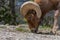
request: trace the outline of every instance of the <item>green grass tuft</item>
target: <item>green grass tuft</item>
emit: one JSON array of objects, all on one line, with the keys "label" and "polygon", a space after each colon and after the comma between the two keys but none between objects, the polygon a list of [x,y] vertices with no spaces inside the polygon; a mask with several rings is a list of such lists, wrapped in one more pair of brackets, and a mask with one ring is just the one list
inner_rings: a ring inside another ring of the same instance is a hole
[{"label": "green grass tuft", "polygon": [[29,32],[29,30],[21,28],[16,28],[17,31],[24,32]]}]

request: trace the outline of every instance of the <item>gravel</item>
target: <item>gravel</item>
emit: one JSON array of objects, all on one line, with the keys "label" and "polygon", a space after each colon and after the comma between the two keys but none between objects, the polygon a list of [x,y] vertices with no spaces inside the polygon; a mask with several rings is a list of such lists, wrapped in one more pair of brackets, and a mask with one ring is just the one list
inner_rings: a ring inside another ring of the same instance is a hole
[{"label": "gravel", "polygon": [[41,34],[37,34],[33,33],[22,32],[16,31],[17,32],[8,31],[8,29],[4,28],[0,28],[0,40],[60,40],[60,36],[58,35],[47,35],[43,34],[45,35]]},{"label": "gravel", "polygon": [[10,32],[5,29],[1,30],[0,31],[0,40],[60,40],[60,36],[54,35],[48,35],[36,34],[32,33],[20,32]]}]

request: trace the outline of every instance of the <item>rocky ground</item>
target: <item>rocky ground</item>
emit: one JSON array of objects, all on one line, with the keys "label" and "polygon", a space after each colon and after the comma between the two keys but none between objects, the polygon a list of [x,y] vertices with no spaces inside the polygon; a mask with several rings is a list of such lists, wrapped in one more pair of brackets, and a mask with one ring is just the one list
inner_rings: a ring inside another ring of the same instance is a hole
[{"label": "rocky ground", "polygon": [[[24,32],[15,31],[8,31],[11,29],[12,30],[14,29],[14,26],[10,26],[12,27],[12,29],[10,27],[10,29],[6,27],[5,25],[5,27],[1,26],[0,27],[0,40],[60,40],[60,36],[58,35],[47,35],[43,34],[45,35],[41,34],[37,34]],[[15,25],[15,27],[16,27],[16,26]]]}]

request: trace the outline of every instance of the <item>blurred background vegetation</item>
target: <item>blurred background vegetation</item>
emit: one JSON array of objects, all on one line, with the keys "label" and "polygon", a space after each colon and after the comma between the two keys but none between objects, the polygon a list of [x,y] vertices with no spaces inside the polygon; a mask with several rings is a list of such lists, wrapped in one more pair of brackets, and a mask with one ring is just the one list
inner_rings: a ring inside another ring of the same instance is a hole
[{"label": "blurred background vegetation", "polygon": [[[13,24],[11,25],[16,25],[20,23],[22,24],[23,23],[27,23],[24,21],[26,21],[25,17],[24,19],[23,16],[20,15],[19,8],[22,4],[23,3],[26,1],[29,1],[27,0],[0,0],[0,24],[11,24],[9,25]],[[33,0],[31,0],[31,1],[32,1]],[[17,12],[17,10],[18,10],[18,11]]]},{"label": "blurred background vegetation", "polygon": [[[2,24],[15,24],[15,18],[16,18],[16,15],[15,15],[14,3],[13,0],[0,0],[0,25],[2,23]],[[11,4],[13,4],[11,5]],[[12,6],[13,5],[13,6]]]},{"label": "blurred background vegetation", "polygon": [[[27,24],[27,20],[21,15],[19,11],[21,11],[19,9],[22,4],[26,1],[30,1],[28,0],[0,0],[0,24],[7,24],[14,25],[23,24]],[[52,16],[48,14],[49,16],[44,18],[44,20],[42,22],[43,26],[52,26],[53,24],[53,16],[51,17]],[[34,0],[29,0],[32,1]],[[51,11],[50,14],[52,13]]]}]

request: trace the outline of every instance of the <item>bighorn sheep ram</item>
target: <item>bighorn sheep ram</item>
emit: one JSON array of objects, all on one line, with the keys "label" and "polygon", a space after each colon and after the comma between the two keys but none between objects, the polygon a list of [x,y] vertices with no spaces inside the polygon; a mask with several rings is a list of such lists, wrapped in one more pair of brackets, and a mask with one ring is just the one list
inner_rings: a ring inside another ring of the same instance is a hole
[{"label": "bighorn sheep ram", "polygon": [[40,24],[41,20],[43,20],[43,17],[50,11],[55,10],[54,19],[54,24],[52,29],[52,33],[56,33],[56,32],[58,28],[58,23],[57,22],[60,10],[60,0],[34,0],[34,2],[30,1],[26,2],[21,6],[20,10],[22,15],[26,18],[29,25],[29,27],[31,31],[31,32],[35,32],[35,34],[38,30],[39,22]]}]

